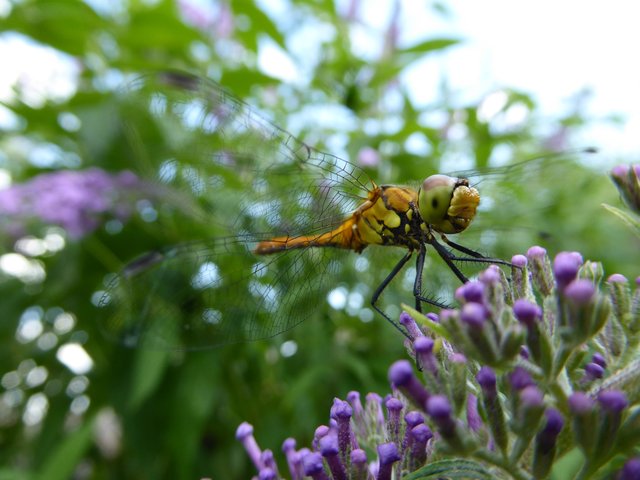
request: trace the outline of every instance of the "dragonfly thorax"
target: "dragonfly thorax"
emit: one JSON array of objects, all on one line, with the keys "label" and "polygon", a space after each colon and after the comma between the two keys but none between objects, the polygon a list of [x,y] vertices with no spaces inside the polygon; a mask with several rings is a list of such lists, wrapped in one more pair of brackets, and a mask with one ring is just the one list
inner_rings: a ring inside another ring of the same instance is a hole
[{"label": "dragonfly thorax", "polygon": [[438,174],[430,176],[424,180],[418,196],[418,208],[423,220],[436,231],[442,233],[453,234],[461,232],[467,228],[475,216],[480,199],[477,189],[470,187],[467,179],[450,177],[446,175]]}]

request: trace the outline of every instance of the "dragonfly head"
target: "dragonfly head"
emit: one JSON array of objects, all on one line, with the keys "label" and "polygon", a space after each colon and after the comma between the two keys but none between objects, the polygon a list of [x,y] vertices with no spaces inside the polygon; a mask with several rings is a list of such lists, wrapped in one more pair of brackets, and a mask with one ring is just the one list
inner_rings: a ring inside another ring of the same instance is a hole
[{"label": "dragonfly head", "polygon": [[475,216],[480,199],[478,191],[469,185],[468,180],[439,174],[430,176],[424,180],[418,196],[418,208],[423,220],[437,232],[451,234],[459,233],[467,228]]}]

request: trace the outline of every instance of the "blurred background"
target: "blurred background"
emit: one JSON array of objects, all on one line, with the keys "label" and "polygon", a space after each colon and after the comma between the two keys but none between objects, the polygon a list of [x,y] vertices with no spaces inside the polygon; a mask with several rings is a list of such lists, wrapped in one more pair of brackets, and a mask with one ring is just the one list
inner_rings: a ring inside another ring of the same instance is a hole
[{"label": "blurred background", "polygon": [[[639,274],[631,259],[640,246],[625,226],[601,208],[601,203],[620,204],[607,172],[615,164],[637,161],[639,104],[633,101],[640,79],[631,61],[638,36],[625,2],[608,3],[606,8],[575,1],[521,5],[506,1],[332,1],[218,2],[213,0],[147,1],[0,0],[0,299],[2,349],[0,359],[0,478],[249,478],[254,470],[233,434],[240,421],[253,423],[259,443],[278,452],[284,439],[293,435],[301,446],[309,444],[316,426],[327,422],[332,399],[352,391],[388,393],[386,371],[391,362],[404,356],[402,338],[368,308],[368,296],[397,256],[370,252],[367,279],[358,272],[357,254],[329,292],[319,293],[313,319],[273,339],[195,352],[128,348],[102,335],[97,300],[114,270],[149,249],[205,237],[210,226],[187,216],[163,223],[160,200],[143,196],[138,181],[147,179],[140,160],[168,140],[159,133],[140,142],[122,127],[135,113],[123,92],[138,75],[166,69],[183,70],[217,82],[310,145],[354,162],[378,183],[418,184],[431,173],[472,170],[484,198],[479,219],[458,242],[506,260],[538,243],[553,253],[573,249],[603,263],[607,274],[619,272],[633,278]],[[428,259],[427,272],[438,296],[450,301],[456,282],[435,258]],[[411,292],[401,287],[389,295],[389,312],[397,315]],[[581,153],[586,146],[599,148],[596,154]]]}]

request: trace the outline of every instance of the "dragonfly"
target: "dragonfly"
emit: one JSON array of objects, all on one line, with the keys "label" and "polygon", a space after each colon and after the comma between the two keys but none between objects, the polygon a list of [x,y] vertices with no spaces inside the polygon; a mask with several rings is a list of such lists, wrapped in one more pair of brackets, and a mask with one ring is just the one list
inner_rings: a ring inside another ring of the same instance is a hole
[{"label": "dragonfly", "polygon": [[[457,264],[468,262],[510,264],[505,261],[487,257],[452,240],[447,236],[465,231],[475,218],[481,195],[468,179],[436,174],[427,177],[418,188],[375,183],[361,167],[336,156],[316,150],[278,126],[213,81],[181,72],[162,72],[139,77],[127,88],[126,101],[132,103],[127,130],[142,175],[155,180],[147,193],[151,204],[158,204],[157,213],[170,216],[186,214],[215,232],[213,236],[152,250],[134,259],[108,281],[98,304],[107,314],[103,329],[126,345],[194,350],[273,337],[294,327],[315,314],[329,292],[340,280],[346,256],[374,250],[374,260],[391,246],[405,251],[373,290],[369,301],[374,310],[405,335],[409,334],[379,305],[382,294],[413,257],[416,261],[412,292],[416,310],[421,311],[425,303],[439,308],[446,305],[422,293],[425,259],[430,246],[463,284],[467,279]],[[164,138],[163,146],[145,138]]]}]

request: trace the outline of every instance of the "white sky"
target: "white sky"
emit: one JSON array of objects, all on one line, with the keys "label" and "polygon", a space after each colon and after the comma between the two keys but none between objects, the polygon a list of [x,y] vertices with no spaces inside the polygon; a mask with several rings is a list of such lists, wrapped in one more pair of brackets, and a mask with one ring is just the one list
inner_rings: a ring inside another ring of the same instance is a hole
[{"label": "white sky", "polygon": [[[401,0],[400,46],[407,46],[426,38],[458,36],[467,40],[463,44],[422,62],[416,62],[403,77],[417,102],[426,103],[435,98],[440,81],[444,76],[457,94],[471,100],[504,86],[513,87],[533,94],[547,115],[558,115],[570,108],[572,96],[587,87],[593,93],[586,105],[586,114],[596,118],[619,113],[627,122],[624,129],[597,124],[585,135],[583,146],[598,146],[608,157],[625,156],[626,160],[635,161],[640,150],[640,103],[637,92],[640,82],[640,68],[636,67],[637,49],[640,44],[640,30],[637,26],[640,4],[623,0],[612,0],[606,3],[593,0],[540,0],[526,2],[505,0],[448,0],[453,14],[447,22],[435,17],[426,2]],[[62,70],[69,69],[71,78],[78,74],[71,58],[61,59],[51,52],[27,47],[18,38],[2,35],[0,39],[0,55],[3,67],[0,71],[0,99],[5,98],[16,80],[33,82],[36,92],[54,88],[53,97],[72,93],[64,85]],[[381,35],[387,27],[394,0],[360,0],[359,17],[364,24],[354,29],[351,39],[364,56],[377,54]],[[286,0],[261,1],[274,11],[274,16],[287,22]],[[312,29],[307,32],[307,41],[315,41],[328,33],[320,28]],[[286,77],[284,61],[269,63]],[[341,12],[353,0],[336,0]],[[0,123],[6,122],[7,113],[0,106]],[[192,0],[196,3],[206,4],[211,0]],[[32,103],[38,104],[37,94]]]}]

